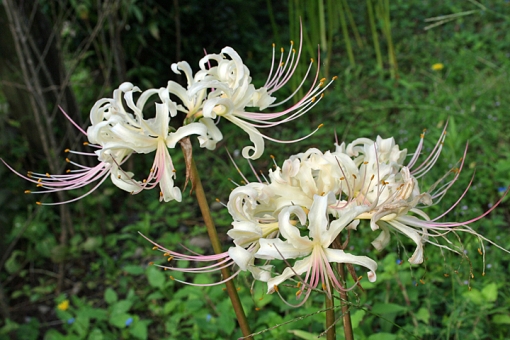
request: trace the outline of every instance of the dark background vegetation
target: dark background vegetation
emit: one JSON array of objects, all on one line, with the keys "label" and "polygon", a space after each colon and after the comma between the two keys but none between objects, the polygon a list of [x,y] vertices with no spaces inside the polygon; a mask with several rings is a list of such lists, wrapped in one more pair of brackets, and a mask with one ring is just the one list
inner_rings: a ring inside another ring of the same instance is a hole
[{"label": "dark background vegetation", "polygon": [[[402,148],[415,149],[423,128],[428,128],[426,148],[430,150],[448,119],[450,124],[443,154],[433,172],[419,183],[425,188],[456,164],[469,140],[465,173],[443,201],[428,210],[435,217],[458,199],[476,168],[474,185],[456,210],[449,214],[446,220],[465,221],[480,214],[500,198],[501,189],[509,185],[510,159],[509,137],[510,5],[507,1],[349,1],[247,1],[235,0],[199,1],[124,0],[112,1],[3,1],[0,7],[0,157],[23,175],[27,170],[56,173],[65,171],[64,148],[80,149],[85,138],[59,113],[58,104],[83,127],[87,127],[88,111],[97,99],[110,96],[120,83],[128,80],[141,88],[162,87],[170,80],[184,81],[170,71],[171,63],[186,59],[195,69],[204,52],[217,53],[226,45],[236,49],[250,69],[256,85],[262,86],[270,66],[272,42],[287,49],[289,39],[298,42],[300,16],[304,27],[303,66],[283,96],[299,83],[309,57],[315,58],[320,42],[322,75],[339,77],[316,108],[298,121],[267,132],[272,137],[289,140],[307,134],[322,122],[326,126],[306,141],[289,145],[266,143],[266,154],[254,163],[255,168],[268,172],[271,153],[280,161],[311,146],[329,150],[336,134],[347,142],[359,137],[393,136]],[[240,337],[228,299],[221,286],[200,288],[178,284],[147,263],[157,259],[149,244],[137,234],[141,232],[176,250],[181,243],[203,253],[211,253],[194,198],[184,193],[183,203],[159,203],[156,192],[145,192],[132,196],[107,183],[82,200],[68,205],[38,207],[34,201],[64,201],[87,191],[38,196],[22,194],[30,185],[1,165],[0,170],[0,339],[227,339]],[[355,253],[366,253],[380,263],[377,282],[350,294],[355,332],[357,339],[506,339],[510,322],[509,255],[493,246],[487,247],[487,261],[483,264],[476,238],[460,233],[469,261],[427,245],[425,264],[411,267],[406,261],[413,244],[395,235],[386,250],[378,253],[369,246],[374,236],[361,229],[349,243]],[[274,296],[264,295],[265,287],[257,284],[252,295],[250,276],[238,278],[240,294],[254,331],[260,331],[292,320],[296,321],[270,330],[264,336],[277,339],[313,338],[324,330],[324,313],[306,316],[324,308],[322,295],[312,298],[300,309],[290,309]],[[224,139],[215,152],[194,151],[211,203],[217,197],[225,202],[233,185],[225,177],[241,181],[225,152],[225,145],[232,151],[247,145],[247,137],[225,123]],[[474,229],[508,250],[510,246],[508,206],[504,201],[493,214],[472,225]],[[223,235],[231,224],[227,212],[220,207],[214,211],[219,230]],[[126,165],[136,173],[144,173],[152,160]],[[220,280],[212,274],[185,278],[200,283]],[[65,312],[56,308],[64,299],[71,302]],[[179,152],[172,155],[175,164],[182,164]],[[433,71],[431,66],[442,62],[444,69]],[[240,168],[249,169],[245,161],[237,158]],[[182,188],[185,176],[179,174],[177,182]]]}]

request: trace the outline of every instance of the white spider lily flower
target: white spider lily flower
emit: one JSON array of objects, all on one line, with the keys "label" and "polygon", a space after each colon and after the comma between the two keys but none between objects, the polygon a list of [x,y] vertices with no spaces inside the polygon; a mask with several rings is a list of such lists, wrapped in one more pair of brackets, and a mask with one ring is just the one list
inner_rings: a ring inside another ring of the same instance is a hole
[{"label": "white spider lily flower", "polygon": [[[3,159],[0,159],[11,171],[26,180],[35,184],[38,188],[43,189],[37,191],[25,190],[26,194],[53,193],[60,191],[67,191],[81,188],[96,182],[97,184],[84,194],[78,197],[61,202],[49,203],[37,201],[37,205],[55,205],[69,203],[76,201],[88,195],[97,189],[109,176],[114,184],[120,188],[127,191],[132,191],[136,187],[131,180],[133,174],[120,169],[120,165],[124,163],[131,155],[133,151],[127,148],[117,148],[104,151],[102,146],[91,144],[86,141],[83,145],[95,148],[96,152],[82,152],[66,149],[65,152],[70,155],[78,155],[96,158],[100,161],[97,165],[91,167],[80,164],[67,157],[65,161],[74,167],[70,169],[67,169],[65,174],[59,175],[29,171],[26,176],[21,174],[8,165]],[[64,115],[84,136],[88,134],[61,109],[61,111]]]},{"label": "white spider lily flower", "polygon": [[[279,65],[273,74],[273,68],[275,63],[273,54],[273,62],[269,77],[264,87],[256,89],[251,82],[250,72],[237,52],[232,47],[225,47],[220,54],[207,54],[200,62],[200,69],[208,74],[203,84],[212,90],[204,102],[202,112],[195,116],[213,119],[223,117],[240,127],[248,134],[253,146],[247,146],[242,150],[243,157],[251,159],[259,158],[264,150],[264,138],[278,142],[285,142],[273,139],[261,133],[258,129],[272,127],[296,119],[308,111],[320,101],[323,92],[331,83],[325,85],[325,79],[318,80],[318,72],[310,89],[303,98],[294,105],[283,111],[275,113],[249,112],[245,108],[257,108],[261,111],[283,103],[290,99],[302,85],[288,98],[275,104],[276,97],[271,96],[288,82],[295,70],[301,51],[301,46],[296,58],[296,51],[291,47],[287,60],[287,66],[283,60],[283,50]],[[308,137],[310,135],[303,137],[289,142],[295,142]],[[217,64],[211,67],[211,61]],[[306,80],[310,67],[305,76]]]},{"label": "white spider lily flower", "polygon": [[[278,285],[295,275],[299,276],[306,273],[303,283],[296,295],[299,299],[302,295],[302,291],[306,290],[305,298],[300,304],[304,303],[312,290],[320,286],[329,296],[333,290],[347,290],[337,278],[330,264],[331,262],[356,264],[365,267],[369,270],[368,277],[371,282],[376,280],[377,263],[366,256],[358,256],[346,253],[342,250],[329,248],[333,242],[342,230],[350,225],[356,216],[366,211],[366,207],[353,205],[342,212],[336,220],[328,221],[328,206],[336,202],[334,193],[330,192],[324,196],[314,195],[313,203],[308,214],[308,224],[306,214],[302,207],[294,206],[289,206],[281,210],[278,218],[281,236],[286,240],[276,239],[260,239],[260,248],[255,255],[256,258],[272,260],[276,259],[283,260],[303,258],[296,261],[292,267],[287,267],[282,274],[272,278],[268,282],[268,294],[278,290]],[[308,236],[301,236],[300,228],[296,227],[291,218],[292,214],[297,217],[301,226],[306,226],[309,232]]]}]

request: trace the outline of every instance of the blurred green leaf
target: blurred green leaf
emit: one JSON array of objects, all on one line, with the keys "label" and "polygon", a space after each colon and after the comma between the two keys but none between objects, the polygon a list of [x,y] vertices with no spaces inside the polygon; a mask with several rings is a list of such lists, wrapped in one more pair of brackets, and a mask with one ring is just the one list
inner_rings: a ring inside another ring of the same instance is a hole
[{"label": "blurred green leaf", "polygon": [[109,287],[105,290],[104,297],[105,301],[109,304],[112,304],[118,301],[118,297],[116,293],[113,289]]},{"label": "blurred green leaf", "polygon": [[127,300],[124,300],[117,302],[111,306],[111,314],[112,316],[118,314],[123,314],[128,311],[129,311],[132,305],[132,302]]},{"label": "blurred green leaf", "polygon": [[510,324],[510,315],[506,314],[497,314],[493,316],[492,321],[493,323],[498,324]]},{"label": "blurred green leaf", "polygon": [[483,288],[481,292],[486,301],[491,302],[492,302],[496,301],[498,294],[498,289],[496,283],[491,283],[489,284]]},{"label": "blurred green leaf", "polygon": [[14,250],[11,254],[10,256],[5,263],[5,268],[9,274],[12,274],[16,272],[21,269],[21,263],[19,258],[24,256],[25,254],[26,253],[20,250]]},{"label": "blurred green leaf", "polygon": [[130,334],[134,336],[135,338],[144,340],[147,339],[148,335],[148,325],[150,322],[150,320],[139,320],[134,324],[132,328],[130,328]]},{"label": "blurred green leaf", "polygon": [[165,282],[166,278],[161,269],[159,269],[154,266],[149,266],[146,271],[146,273],[149,283],[151,286],[156,288],[163,289]]},{"label": "blurred green leaf", "polygon": [[112,315],[109,319],[109,323],[114,326],[120,328],[126,328],[126,321],[132,316],[126,313],[119,313],[121,314],[116,314]]}]

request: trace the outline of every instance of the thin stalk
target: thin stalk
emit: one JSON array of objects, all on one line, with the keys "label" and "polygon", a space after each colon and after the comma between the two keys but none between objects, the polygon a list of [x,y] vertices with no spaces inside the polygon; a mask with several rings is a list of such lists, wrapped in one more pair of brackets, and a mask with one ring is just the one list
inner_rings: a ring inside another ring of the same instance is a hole
[{"label": "thin stalk", "polygon": [[335,340],[336,338],[336,328],[334,325],[336,321],[334,307],[334,293],[333,291],[330,299],[327,294],[325,294],[326,302],[326,323],[327,335],[327,340]]},{"label": "thin stalk", "polygon": [[[345,340],[354,340],[353,330],[351,321],[349,305],[347,292],[340,290],[339,295],[340,295],[340,299],[342,314],[344,334]],[[337,270],[339,274],[340,278],[340,282],[346,287],[347,277],[345,269],[345,264],[341,263],[337,263]],[[343,249],[347,246],[348,240],[342,245],[341,236],[340,234],[333,242],[333,248],[339,249]]]},{"label": "thin stalk", "polygon": [[386,33],[386,37],[388,45],[388,52],[389,56],[390,66],[392,70],[392,75],[393,79],[398,78],[398,69],[395,52],[393,41],[392,39],[391,28],[390,9],[389,0],[385,0],[385,19]]},{"label": "thin stalk", "polygon": [[[272,6],[271,1],[272,0],[266,0],[268,14],[269,16],[272,28],[274,40],[277,46],[281,45],[280,37],[279,39],[278,27],[276,23]],[[293,32],[292,29],[289,31]]]},{"label": "thin stalk", "polygon": [[352,30],[356,40],[358,47],[362,48],[363,47],[363,43],[353,16],[349,6],[347,0],[343,0],[343,6],[348,19]]},{"label": "thin stalk", "polygon": [[343,35],[346,49],[349,59],[351,66],[354,67],[355,63],[354,56],[351,44],[348,32],[347,25],[344,13],[344,9],[340,1],[338,4],[340,21]]},{"label": "thin stalk", "polygon": [[377,66],[379,70],[382,70],[383,68],[382,56],[378,39],[378,36],[375,23],[373,6],[372,5],[372,0],[367,0],[367,7],[369,22],[373,40],[375,53],[376,54]]},{"label": "thin stalk", "polygon": [[327,37],[327,50],[325,70],[325,77],[329,79],[329,68],[331,64],[332,55],[333,47],[333,38],[334,34],[337,30],[338,22],[337,24],[336,16],[330,14],[335,12],[335,2],[332,0],[327,0],[328,25],[328,29],[329,33]]},{"label": "thin stalk", "polygon": [[[194,159],[193,159],[191,166],[193,186],[201,212],[205,222],[212,247],[216,254],[222,253],[221,244],[219,240],[214,222],[212,218],[207,200]],[[225,283],[227,292],[231,300],[239,325],[244,336],[246,337],[250,335],[251,331],[233,280],[230,280]],[[221,271],[223,279],[230,277],[231,274],[229,268],[223,268]]]},{"label": "thin stalk", "polygon": [[[342,312],[343,316],[343,321],[345,340],[354,340],[354,338],[351,319],[350,315],[350,311],[348,301],[348,296],[346,291],[340,291],[341,305]],[[338,264],[338,269],[340,277],[344,284],[347,280],[344,264]]]}]

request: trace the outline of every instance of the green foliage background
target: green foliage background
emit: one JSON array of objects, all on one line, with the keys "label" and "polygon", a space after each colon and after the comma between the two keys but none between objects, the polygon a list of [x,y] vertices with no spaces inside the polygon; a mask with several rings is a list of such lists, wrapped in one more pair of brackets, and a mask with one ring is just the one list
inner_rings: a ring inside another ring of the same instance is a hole
[{"label": "green foliage background", "polygon": [[[446,220],[464,221],[479,215],[500,198],[501,188],[510,185],[510,146],[509,141],[510,3],[503,1],[340,1],[288,2],[224,0],[215,2],[193,1],[180,2],[121,0],[106,21],[96,1],[39,1],[40,9],[50,20],[63,7],[69,18],[59,30],[65,65],[74,68],[71,83],[84,120],[96,99],[109,95],[122,81],[130,81],[144,88],[165,86],[169,79],[178,79],[170,70],[171,63],[185,59],[195,68],[205,49],[216,54],[224,46],[234,46],[250,69],[256,85],[262,85],[270,66],[272,41],[286,48],[288,39],[298,40],[299,16],[303,21],[305,41],[303,62],[315,56],[320,42],[322,71],[339,77],[318,106],[298,121],[267,132],[271,137],[288,140],[307,134],[322,122],[326,125],[312,137],[297,144],[266,143],[266,154],[253,167],[266,173],[272,163],[269,153],[280,163],[290,155],[314,146],[326,151],[333,147],[334,135],[347,142],[359,137],[393,136],[402,148],[415,149],[422,129],[427,128],[426,149],[431,150],[447,120],[450,124],[442,156],[434,170],[420,184],[425,187],[453,167],[470,141],[464,174],[442,202],[428,210],[431,216],[439,215],[459,198],[476,168],[474,184],[457,209],[447,215]],[[59,209],[52,207],[35,207],[33,196],[21,194],[28,184],[0,166],[0,223],[3,263],[0,274],[3,304],[10,314],[0,322],[0,339],[233,339],[241,336],[223,286],[200,288],[179,284],[148,263],[162,261],[138,231],[171,249],[180,249],[180,243],[201,253],[211,253],[194,198],[185,193],[182,203],[159,204],[156,192],[144,192],[132,197],[107,182],[91,195],[71,205],[73,226],[67,243],[59,242]],[[506,339],[510,322],[509,254],[488,245],[485,270],[476,238],[460,234],[470,262],[454,254],[443,254],[432,246],[425,247],[426,261],[422,266],[411,266],[406,262],[413,244],[396,236],[384,252],[377,252],[370,246],[373,236],[360,230],[351,240],[349,249],[358,254],[365,253],[379,262],[378,281],[350,294],[356,339]],[[325,329],[323,295],[314,296],[301,308],[291,309],[257,283],[252,294],[250,277],[243,275],[236,280],[244,306],[254,331],[269,329],[264,337],[279,339],[313,339]],[[233,185],[226,178],[241,180],[226,155],[225,146],[234,151],[246,145],[247,137],[225,124],[224,140],[215,152],[194,151],[211,203],[217,197],[225,202]],[[45,162],[19,130],[23,120],[11,111],[4,97],[0,99],[0,134],[1,156],[20,172],[29,169],[45,170]],[[495,211],[472,227],[506,249],[510,249],[508,204],[504,201]],[[225,235],[231,222],[225,209],[216,206],[214,213],[220,234]],[[101,19],[100,35],[77,59],[75,52]],[[173,276],[197,283],[219,281],[218,275]],[[120,29],[118,45],[106,44],[111,29]],[[136,173],[145,173],[151,159],[132,165]],[[375,31],[371,27],[367,4],[373,6]],[[71,306],[63,312],[56,306],[66,298]],[[247,162],[236,158],[238,165],[249,175]],[[175,164],[182,164],[182,154],[172,155]],[[445,68],[436,72],[430,67],[441,62]],[[64,275],[63,286],[58,288],[58,275]],[[116,54],[123,62],[111,64]],[[179,174],[178,180],[182,188],[185,176]],[[343,337],[340,323],[337,337]]]}]

